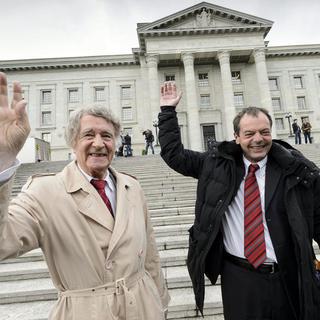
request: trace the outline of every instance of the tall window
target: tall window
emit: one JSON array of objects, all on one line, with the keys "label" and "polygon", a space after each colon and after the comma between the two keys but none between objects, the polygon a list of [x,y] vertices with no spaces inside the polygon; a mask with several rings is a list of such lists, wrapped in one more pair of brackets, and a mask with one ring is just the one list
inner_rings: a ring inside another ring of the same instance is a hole
[{"label": "tall window", "polygon": [[132,108],[128,106],[126,106],[122,108],[122,120],[125,121],[129,121],[133,119]]},{"label": "tall window", "polygon": [[280,111],[281,109],[281,102],[280,97],[273,97],[272,100],[272,106],[274,111]]},{"label": "tall window", "polygon": [[269,79],[269,86],[270,90],[279,90],[278,78],[274,77],[270,78]]},{"label": "tall window", "polygon": [[131,97],[131,86],[121,86],[121,99],[130,99]]},{"label": "tall window", "polygon": [[243,93],[234,93],[234,103],[235,107],[243,107],[244,105],[244,98]]},{"label": "tall window", "polygon": [[175,81],[175,75],[165,75],[165,81]]},{"label": "tall window", "polygon": [[95,87],[94,90],[94,101],[105,101],[106,99],[105,91],[105,87]]},{"label": "tall window", "polygon": [[51,133],[49,132],[43,132],[41,135],[42,140],[44,140],[50,143],[51,143]]},{"label": "tall window", "polygon": [[78,88],[70,88],[72,89],[68,89],[68,102],[70,103],[79,102],[79,92]]},{"label": "tall window", "polygon": [[205,125],[202,127],[203,131],[203,135],[204,147],[205,151],[206,151],[212,147],[212,143],[216,140],[215,131],[215,126],[213,125]]},{"label": "tall window", "polygon": [[284,130],[284,122],[283,118],[275,118],[275,123],[277,131],[278,130]]},{"label": "tall window", "polygon": [[47,125],[51,125],[52,123],[52,115],[51,111],[43,111],[41,114],[41,124],[45,126]]},{"label": "tall window", "polygon": [[302,76],[294,76],[294,85],[296,89],[304,88],[303,87],[303,80]]},{"label": "tall window", "polygon": [[302,110],[307,109],[305,97],[303,96],[299,96],[298,98],[297,96],[298,108],[300,110]]},{"label": "tall window", "polygon": [[199,73],[198,76],[198,86],[208,86],[209,84],[209,82],[208,73]]},{"label": "tall window", "polygon": [[41,90],[41,104],[51,104],[52,102],[52,91],[50,90]]},{"label": "tall window", "polygon": [[235,83],[241,82],[241,75],[240,71],[231,71],[232,82]]},{"label": "tall window", "polygon": [[210,104],[210,94],[201,94],[200,97],[200,106],[209,106]]}]

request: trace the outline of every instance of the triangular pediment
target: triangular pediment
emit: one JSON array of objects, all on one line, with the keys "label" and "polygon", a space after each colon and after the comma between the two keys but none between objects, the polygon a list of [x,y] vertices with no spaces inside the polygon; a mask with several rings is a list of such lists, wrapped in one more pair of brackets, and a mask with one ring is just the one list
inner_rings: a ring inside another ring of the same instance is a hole
[{"label": "triangular pediment", "polygon": [[202,2],[198,4],[173,14],[150,23],[144,23],[138,24],[137,32],[139,37],[140,47],[143,51],[145,47],[145,37],[155,36],[190,35],[208,33],[222,33],[245,32],[261,32],[265,38],[271,28],[273,23],[272,21],[212,4],[207,2]]},{"label": "triangular pediment", "polygon": [[256,26],[268,25],[271,27],[273,23],[272,21],[229,9],[205,2],[203,2],[176,13],[150,23],[138,24],[138,33],[152,31],[166,31],[180,29],[186,29],[193,28],[191,29],[206,28],[222,28]]}]

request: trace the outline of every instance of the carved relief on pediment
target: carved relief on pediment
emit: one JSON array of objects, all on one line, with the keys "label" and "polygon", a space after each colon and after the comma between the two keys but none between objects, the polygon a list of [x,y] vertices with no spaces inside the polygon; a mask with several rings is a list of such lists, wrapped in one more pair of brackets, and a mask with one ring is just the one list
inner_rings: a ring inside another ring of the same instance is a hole
[{"label": "carved relief on pediment", "polygon": [[196,26],[199,27],[215,27],[215,22],[211,13],[210,10],[207,10],[203,8],[203,9],[200,14],[197,14],[196,17]]}]

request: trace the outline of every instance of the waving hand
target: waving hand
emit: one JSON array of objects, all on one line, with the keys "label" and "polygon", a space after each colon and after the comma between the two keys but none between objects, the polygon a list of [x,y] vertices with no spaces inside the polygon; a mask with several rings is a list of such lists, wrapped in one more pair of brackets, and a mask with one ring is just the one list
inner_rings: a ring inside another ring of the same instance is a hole
[{"label": "waving hand", "polygon": [[169,82],[164,82],[160,89],[160,106],[170,106],[174,107],[177,106],[181,98],[182,94],[181,92],[177,93],[177,90],[175,82],[171,81],[167,81]]},{"label": "waving hand", "polygon": [[5,74],[0,72],[0,172],[12,165],[15,160],[18,153],[24,145],[30,131],[29,121],[26,112],[26,103],[22,97],[22,90],[20,84],[16,82],[13,83],[13,97],[10,105],[9,105],[7,80]]}]

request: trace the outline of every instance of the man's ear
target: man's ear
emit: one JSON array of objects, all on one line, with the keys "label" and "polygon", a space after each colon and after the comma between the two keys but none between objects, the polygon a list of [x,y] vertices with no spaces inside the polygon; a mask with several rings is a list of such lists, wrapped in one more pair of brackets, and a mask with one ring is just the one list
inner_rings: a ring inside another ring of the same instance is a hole
[{"label": "man's ear", "polygon": [[239,138],[238,140],[239,136],[234,132],[234,138],[236,143],[239,144]]}]

